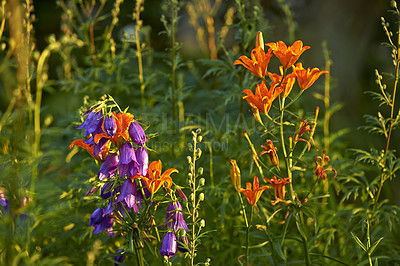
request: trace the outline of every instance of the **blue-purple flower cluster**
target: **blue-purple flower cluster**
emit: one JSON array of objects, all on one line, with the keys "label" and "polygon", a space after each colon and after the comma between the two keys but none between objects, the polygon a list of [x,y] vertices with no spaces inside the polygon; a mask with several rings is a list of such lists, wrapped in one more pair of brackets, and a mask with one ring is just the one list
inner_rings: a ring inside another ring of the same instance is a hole
[{"label": "blue-purple flower cluster", "polygon": [[[84,129],[85,139],[74,140],[71,144],[70,148],[76,145],[87,150],[91,156],[101,163],[96,184],[87,192],[87,196],[92,195],[100,188],[100,197],[105,201],[101,207],[96,209],[91,216],[89,223],[94,229],[94,234],[104,231],[112,238],[119,232],[126,236],[126,225],[133,221],[136,225],[132,225],[129,230],[139,230],[139,235],[143,232],[143,236],[147,235],[145,231],[155,224],[154,219],[148,210],[152,206],[153,196],[162,187],[168,191],[173,183],[170,174],[179,171],[171,168],[162,173],[161,168],[161,160],[150,163],[146,145],[147,138],[143,128],[134,120],[132,114],[125,112],[107,112],[107,105],[103,103],[90,108],[83,116],[87,118],[77,129]],[[181,203],[174,201],[168,205],[165,224],[168,230],[162,242],[160,251],[161,255],[169,257],[175,255],[177,249],[183,252],[189,251],[189,242],[185,232],[189,230],[184,220]],[[180,188],[176,189],[180,197],[188,200]],[[114,258],[116,262],[121,262],[125,256],[121,255]],[[141,205],[146,201],[145,210]],[[144,228],[138,228],[136,224],[140,224]],[[139,237],[137,241],[142,242],[143,238]],[[123,254],[123,250],[119,250],[118,254]]]},{"label": "blue-purple flower cluster", "polygon": [[[161,247],[160,254],[169,258],[175,255],[177,249],[184,253],[189,251],[189,241],[185,233],[189,230],[185,221],[183,217],[182,208],[181,204],[178,202],[170,202],[167,208],[167,211],[165,224],[167,227],[168,231],[165,235]],[[180,235],[177,244],[176,234]]]},{"label": "blue-purple flower cluster", "polygon": [[[92,156],[101,162],[101,164],[98,174],[99,180],[104,182],[101,191],[101,198],[108,201],[108,205],[103,208],[99,208],[94,211],[90,219],[90,226],[95,228],[94,233],[96,234],[102,231],[106,231],[112,238],[115,234],[113,228],[113,223],[115,218],[123,218],[125,214],[125,210],[130,211],[138,212],[144,197],[150,197],[149,192],[141,181],[137,183],[134,179],[135,175],[146,176],[149,164],[149,159],[146,147],[145,148],[146,138],[144,130],[136,121],[133,121],[133,115],[129,113],[118,113],[104,114],[102,110],[98,110],[94,109],[89,112],[85,121],[77,128],[86,130],[83,132],[87,140],[76,140],[72,142],[71,147],[75,145],[85,148]],[[98,186],[89,190],[88,195],[92,194],[97,190]],[[123,179],[122,186],[120,181],[115,179],[117,172],[120,179]],[[133,143],[137,146],[135,150]],[[138,189],[140,185],[143,189]]]}]

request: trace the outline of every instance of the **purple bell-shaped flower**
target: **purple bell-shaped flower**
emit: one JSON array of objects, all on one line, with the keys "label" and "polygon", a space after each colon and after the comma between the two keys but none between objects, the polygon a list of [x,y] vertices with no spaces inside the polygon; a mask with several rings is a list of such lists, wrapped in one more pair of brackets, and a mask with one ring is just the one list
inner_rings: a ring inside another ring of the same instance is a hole
[{"label": "purple bell-shaped flower", "polygon": [[138,207],[136,203],[138,203],[141,208],[140,202],[143,200],[139,191],[137,191],[137,187],[136,182],[131,179],[132,178],[127,178],[123,183],[121,187],[121,191],[115,203],[119,202],[124,201],[129,208],[133,208],[133,209],[137,214],[138,212]]},{"label": "purple bell-shaped flower", "polygon": [[102,164],[98,173],[98,176],[100,180],[102,180],[109,177],[113,177],[116,175],[116,171],[118,167],[119,159],[118,155],[115,153],[110,153],[105,159]]},{"label": "purple bell-shaped flower", "polygon": [[109,116],[107,116],[104,121],[104,130],[107,135],[111,137],[113,137],[115,134],[117,130],[117,124],[114,117],[111,115]]},{"label": "purple bell-shaped flower", "polygon": [[135,152],[137,164],[137,169],[140,175],[142,176],[146,176],[148,169],[149,162],[149,158],[148,154],[147,149],[143,147],[138,147]]},{"label": "purple bell-shaped flower", "polygon": [[189,230],[185,221],[183,217],[182,208],[181,204],[178,202],[170,202],[167,208],[166,220],[165,224],[166,224],[168,229],[172,228],[174,232],[176,232],[181,228],[187,231]]},{"label": "purple bell-shaped flower", "polygon": [[162,242],[160,253],[162,256],[166,256],[169,258],[175,255],[177,247],[177,243],[175,233],[170,231],[165,234],[165,235]]},{"label": "purple bell-shaped flower", "polygon": [[[85,129],[85,134],[84,132],[85,137],[89,136],[90,134],[94,135],[101,132],[102,131],[101,127],[103,122],[103,115],[102,111],[98,111],[100,112],[91,112],[88,116],[86,120],[81,124],[82,125],[76,128],[79,129]],[[93,144],[94,143],[90,143],[86,142],[89,144]],[[93,142],[93,138],[91,138],[92,140]]]},{"label": "purple bell-shaped flower", "polygon": [[119,171],[119,175],[121,179],[122,178],[126,175],[131,176],[135,176],[137,172],[136,161],[136,157],[134,148],[133,148],[131,143],[127,142],[126,142],[122,144],[120,151]]},{"label": "purple bell-shaped flower", "polygon": [[129,134],[131,138],[132,142],[140,146],[142,146],[145,144],[146,140],[146,136],[143,129],[137,122],[133,121],[130,125],[128,131]]},{"label": "purple bell-shaped flower", "polygon": [[102,208],[97,208],[93,213],[90,218],[89,222],[91,227],[95,227],[94,234],[96,234],[104,230],[112,237],[115,235],[112,231],[113,229],[113,218],[109,215],[105,215]]}]

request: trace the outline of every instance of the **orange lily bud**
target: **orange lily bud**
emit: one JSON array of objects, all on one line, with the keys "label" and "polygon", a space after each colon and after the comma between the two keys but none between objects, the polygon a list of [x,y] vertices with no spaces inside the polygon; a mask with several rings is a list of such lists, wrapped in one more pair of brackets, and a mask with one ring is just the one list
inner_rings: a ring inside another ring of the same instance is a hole
[{"label": "orange lily bud", "polygon": [[256,47],[261,46],[261,47],[264,51],[264,43],[263,36],[261,31],[258,31],[256,37],[256,45],[255,45]]},{"label": "orange lily bud", "polygon": [[239,191],[241,188],[241,177],[240,170],[236,162],[237,161],[233,159],[231,160],[230,161],[231,166],[230,168],[230,172],[232,183],[237,191]]}]

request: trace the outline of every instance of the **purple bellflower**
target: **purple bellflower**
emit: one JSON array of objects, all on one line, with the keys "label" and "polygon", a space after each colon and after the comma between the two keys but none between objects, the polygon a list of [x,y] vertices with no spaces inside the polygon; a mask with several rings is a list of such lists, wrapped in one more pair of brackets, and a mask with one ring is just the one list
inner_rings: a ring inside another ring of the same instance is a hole
[{"label": "purple bellflower", "polygon": [[[4,192],[2,190],[0,186],[0,206],[2,206],[4,212],[8,212],[9,205],[9,201],[8,200],[5,196]],[[0,216],[2,213],[2,211],[0,207]]]},{"label": "purple bellflower", "polygon": [[160,253],[162,256],[166,256],[169,258],[170,258],[175,255],[177,247],[177,243],[175,233],[170,231],[165,234],[165,235],[162,242]]},{"label": "purple bellflower", "polygon": [[178,202],[170,202],[167,208],[166,220],[165,224],[166,224],[168,229],[172,228],[174,232],[176,232],[181,228],[187,231],[189,230],[185,221],[183,217],[182,208],[181,204]]},{"label": "purple bellflower", "polygon": [[135,152],[137,164],[138,171],[141,176],[146,176],[148,170],[149,162],[149,158],[148,154],[147,149],[143,147],[139,147]]},{"label": "purple bellflower", "polygon": [[[118,263],[114,263],[115,266],[120,265],[121,262],[122,264],[123,260],[124,262],[125,256],[123,256],[122,254],[114,257],[114,261]],[[121,253],[124,251],[121,249],[117,251],[117,253]]]},{"label": "purple bellflower", "polygon": [[131,138],[132,142],[140,146],[142,146],[145,144],[146,140],[146,136],[143,129],[137,122],[133,121],[130,125],[128,131],[129,134]]},{"label": "purple bellflower", "polygon": [[115,153],[109,153],[108,155],[103,162],[98,173],[98,176],[100,180],[102,180],[109,177],[113,177],[116,175],[116,171],[118,167],[119,159],[117,154]]},{"label": "purple bellflower", "polygon": [[111,115],[109,116],[107,116],[104,121],[104,130],[106,134],[110,137],[113,137],[117,131],[117,124],[114,117]]},{"label": "purple bellflower", "polygon": [[127,207],[132,208],[133,208],[136,213],[138,213],[138,208],[137,203],[141,209],[141,205],[140,204],[142,200],[143,202],[143,198],[140,191],[137,190],[137,186],[135,181],[131,181],[133,180],[131,178],[127,178],[123,183],[121,187],[121,191],[115,203],[117,203],[123,201],[126,203]]},{"label": "purple bellflower", "polygon": [[186,234],[184,235],[179,237],[178,240],[177,249],[182,252],[185,253],[191,251],[189,250],[190,246],[190,241],[186,235]]},{"label": "purple bellflower", "polygon": [[92,134],[92,137],[88,140],[85,142],[88,144],[94,144],[94,138],[93,136],[97,134],[102,132],[102,128],[101,127],[103,123],[103,115],[102,111],[98,111],[100,112],[91,112],[88,116],[86,120],[81,124],[82,125],[76,128],[79,129],[85,129],[85,134],[84,132],[85,137],[90,136],[88,135]]},{"label": "purple bellflower", "polygon": [[[101,138],[98,143],[95,143],[94,140],[93,140],[93,156],[96,156],[103,151],[104,147],[106,147],[106,146],[109,141],[107,138]],[[91,139],[87,140],[89,141],[94,138],[92,135]],[[92,143],[86,143],[88,144],[92,144]]]},{"label": "purple bellflower", "polygon": [[113,183],[105,183],[101,189],[101,194],[99,195],[103,198],[101,199],[108,199],[112,194],[110,189],[111,189]]},{"label": "purple bellflower", "polygon": [[93,213],[90,218],[89,222],[91,227],[95,227],[94,231],[94,235],[104,230],[108,233],[110,237],[112,237],[116,235],[112,232],[113,228],[113,218],[109,215],[105,215],[102,208],[97,208]]},{"label": "purple bellflower", "polygon": [[137,162],[134,148],[133,148],[131,143],[127,142],[126,142],[122,144],[120,151],[119,171],[119,175],[121,179],[122,178],[126,175],[131,176],[135,176],[138,171],[136,166]]}]

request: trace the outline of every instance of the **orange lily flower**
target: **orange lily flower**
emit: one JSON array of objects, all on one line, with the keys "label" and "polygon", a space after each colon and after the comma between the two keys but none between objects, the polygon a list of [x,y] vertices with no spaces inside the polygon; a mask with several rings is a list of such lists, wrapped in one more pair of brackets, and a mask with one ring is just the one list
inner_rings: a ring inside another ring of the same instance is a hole
[{"label": "orange lily flower", "polygon": [[[109,139],[110,140],[114,143],[114,145],[118,147],[122,140],[126,140],[125,141],[129,139],[129,135],[127,130],[134,116],[132,114],[128,113],[121,113],[115,114],[115,112],[113,112],[115,119],[117,127],[117,130],[113,137],[111,137],[105,133],[96,134],[94,137],[95,144],[99,143],[100,139],[105,138]],[[103,132],[104,130],[104,123],[103,125]]]},{"label": "orange lily flower", "polygon": [[246,100],[251,107],[253,108],[257,115],[260,110],[263,113],[268,113],[271,107],[273,102],[278,96],[282,91],[282,88],[277,88],[275,87],[279,84],[276,83],[272,84],[269,90],[267,88],[264,81],[260,84],[257,84],[255,94],[249,89],[243,90],[245,91],[241,92],[247,94],[241,98]]},{"label": "orange lily flower", "polygon": [[271,184],[274,190],[276,200],[272,201],[271,202],[272,205],[274,205],[280,202],[285,202],[285,199],[284,201],[286,191],[285,190],[285,185],[290,183],[290,177],[286,178],[282,178],[278,181],[274,175],[271,180],[264,177],[264,181],[265,180]]},{"label": "orange lily flower", "polygon": [[280,61],[282,66],[286,69],[290,68],[298,59],[302,53],[306,50],[310,48],[309,46],[303,46],[303,45],[302,41],[298,40],[299,41],[294,42],[292,46],[287,46],[284,42],[280,41],[276,43],[267,43],[266,46],[269,46],[272,50],[275,55]]},{"label": "orange lily flower", "polygon": [[167,170],[163,173],[161,175],[162,165],[162,164],[160,160],[159,161],[155,161],[151,162],[148,168],[148,172],[146,176],[141,176],[147,187],[149,191],[153,194],[157,192],[162,185],[163,185],[166,181],[168,188],[173,184],[172,180],[170,176],[171,174],[178,171],[177,169],[171,168]]},{"label": "orange lily flower", "polygon": [[257,76],[261,78],[265,77],[264,76],[267,72],[267,68],[270,61],[270,59],[273,55],[270,49],[266,54],[265,52],[261,46],[257,46],[256,48],[252,50],[251,55],[251,59],[249,59],[246,55],[240,56],[238,60],[235,60],[234,65],[242,65],[245,67]]},{"label": "orange lily flower", "polygon": [[102,152],[95,156],[93,156],[94,152],[94,150],[93,145],[88,144],[87,145],[83,139],[79,139],[72,141],[72,142],[69,147],[71,150],[75,145],[82,148],[83,148],[94,158],[99,161],[103,161],[107,155],[109,150],[110,144],[112,143],[106,144],[102,151]]},{"label": "orange lily flower", "polygon": [[259,183],[258,178],[259,177],[255,176],[253,182],[253,191],[251,183],[246,182],[246,189],[240,189],[239,192],[243,192],[244,195],[248,201],[250,205],[255,206],[258,201],[261,195],[265,189],[269,189],[272,188],[266,185],[261,187],[259,187]]},{"label": "orange lily flower", "polygon": [[315,159],[316,169],[315,174],[317,177],[321,177],[324,181],[325,180],[327,176],[326,171],[331,171],[335,174],[333,178],[335,178],[337,175],[337,171],[333,168],[324,169],[326,164],[327,164],[330,162],[330,158],[327,154],[326,156],[326,151],[323,151],[323,156],[316,156]]},{"label": "orange lily flower", "polygon": [[260,154],[261,157],[264,154],[268,154],[268,155],[270,159],[272,164],[276,167],[279,165],[279,160],[276,150],[277,152],[277,148],[276,148],[271,140],[267,140],[267,146],[263,145],[260,146],[264,148],[264,149]]},{"label": "orange lily flower", "polygon": [[288,75],[287,74],[283,80],[282,81],[283,73],[283,66],[279,66],[280,74],[272,73],[268,72],[269,77],[272,79],[273,83],[275,83],[279,84],[283,91],[283,96],[281,97],[285,98],[289,95],[292,89],[296,79],[296,76],[292,73]]},{"label": "orange lily flower", "polygon": [[294,66],[293,67],[293,71],[297,78],[299,86],[302,90],[306,90],[308,88],[323,74],[327,74],[330,72],[326,71],[321,71],[317,68],[313,68],[311,71],[308,67],[307,70],[303,68],[302,63],[299,63]]}]

